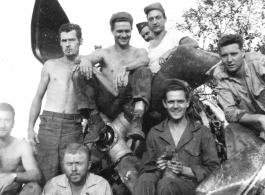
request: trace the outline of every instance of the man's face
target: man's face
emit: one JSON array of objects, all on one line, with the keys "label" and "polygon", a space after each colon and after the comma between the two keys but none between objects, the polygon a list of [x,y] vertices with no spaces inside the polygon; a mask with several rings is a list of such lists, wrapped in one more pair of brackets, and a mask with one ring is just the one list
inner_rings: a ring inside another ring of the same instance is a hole
[{"label": "man's face", "polygon": [[225,66],[226,70],[230,73],[234,74],[238,72],[243,66],[243,63],[244,53],[242,49],[240,49],[238,44],[234,43],[235,44],[229,44],[231,45],[224,46],[220,48],[220,56]]},{"label": "man's face", "polygon": [[87,177],[88,170],[90,167],[91,163],[84,153],[81,152],[81,153],[72,154],[68,153],[66,153],[64,157],[63,166],[65,173],[67,177],[71,183],[76,185],[81,184],[86,180],[86,175]]},{"label": "man's face", "polygon": [[154,37],[153,33],[148,26],[145,26],[141,31],[140,33],[143,38],[146,42],[150,42],[149,41],[154,39]]},{"label": "man's face", "polygon": [[163,13],[161,11],[157,10],[152,10],[148,13],[147,17],[149,26],[151,30],[152,31],[157,34],[158,34],[164,30],[165,28],[165,24],[167,20],[167,19],[163,17]]},{"label": "man's face", "polygon": [[186,98],[185,96],[185,92],[182,90],[177,90],[175,91],[169,91],[166,96],[166,100],[163,100],[163,104],[165,108],[166,108],[169,115],[172,120],[177,121],[181,120],[184,116],[185,118],[186,110],[189,106],[189,102]]},{"label": "man's face", "polygon": [[5,138],[3,137],[9,136],[14,125],[14,118],[12,112],[8,111],[0,111],[0,137]]},{"label": "man's face", "polygon": [[73,30],[69,32],[61,32],[60,39],[60,44],[62,48],[63,52],[65,56],[69,56],[69,57],[78,55],[79,51],[80,44],[81,46],[82,44],[82,39],[79,40],[76,35],[76,32],[77,31]]},{"label": "man's face", "polygon": [[120,21],[122,22],[115,22],[114,27],[113,31],[112,29],[112,34],[113,34],[115,39],[115,43],[119,44],[121,46],[125,46],[129,45],[129,43],[131,36],[131,32],[132,30],[130,22],[124,21]]}]

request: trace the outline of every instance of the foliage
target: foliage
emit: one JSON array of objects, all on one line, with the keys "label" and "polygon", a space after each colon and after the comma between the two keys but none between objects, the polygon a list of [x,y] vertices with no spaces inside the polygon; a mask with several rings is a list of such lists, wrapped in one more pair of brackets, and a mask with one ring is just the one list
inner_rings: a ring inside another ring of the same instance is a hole
[{"label": "foliage", "polygon": [[240,34],[244,37],[245,41],[244,47],[246,51],[252,50],[265,52],[265,1],[263,0],[197,0],[197,8],[192,8],[184,12],[182,17],[182,21],[176,23],[176,28],[182,31],[189,31],[199,42],[201,47],[209,51],[216,52],[217,50],[217,43],[220,37],[225,34],[232,33],[236,33]]}]

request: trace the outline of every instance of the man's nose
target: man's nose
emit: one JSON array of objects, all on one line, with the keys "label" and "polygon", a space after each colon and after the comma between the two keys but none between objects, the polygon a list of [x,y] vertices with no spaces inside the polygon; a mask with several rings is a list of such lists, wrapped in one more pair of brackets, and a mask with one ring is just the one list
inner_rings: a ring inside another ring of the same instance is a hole
[{"label": "man's nose", "polygon": [[178,106],[178,102],[174,102],[174,106],[173,104],[174,108],[178,108],[179,104]]},{"label": "man's nose", "polygon": [[68,45],[69,47],[70,43],[67,39],[66,44],[67,47]]},{"label": "man's nose", "polygon": [[74,162],[72,165],[72,171],[76,171],[76,164]]},{"label": "man's nose", "polygon": [[229,55],[227,57],[228,62],[231,62],[232,61],[232,57],[233,56]]}]

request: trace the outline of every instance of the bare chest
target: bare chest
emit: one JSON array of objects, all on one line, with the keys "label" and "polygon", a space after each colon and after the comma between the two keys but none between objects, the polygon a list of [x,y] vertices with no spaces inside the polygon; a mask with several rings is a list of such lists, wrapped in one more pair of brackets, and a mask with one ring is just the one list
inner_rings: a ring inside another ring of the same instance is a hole
[{"label": "bare chest", "polygon": [[53,68],[50,74],[50,83],[52,83],[54,85],[58,85],[62,86],[66,85],[70,83],[72,83],[72,68],[70,67],[59,65],[57,65],[57,66]]},{"label": "bare chest", "polygon": [[20,172],[23,170],[22,161],[21,163],[21,158],[18,152],[12,150],[8,148],[3,149],[5,150],[0,150],[0,171],[1,173],[10,172]]}]

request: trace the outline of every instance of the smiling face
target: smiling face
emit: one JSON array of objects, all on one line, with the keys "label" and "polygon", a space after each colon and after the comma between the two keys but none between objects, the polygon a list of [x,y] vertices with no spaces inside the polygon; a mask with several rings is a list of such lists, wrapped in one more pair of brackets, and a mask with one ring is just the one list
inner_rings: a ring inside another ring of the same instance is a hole
[{"label": "smiling face", "polygon": [[167,92],[166,97],[166,99],[163,99],[163,104],[167,111],[171,120],[175,121],[179,121],[185,117],[186,111],[189,106],[189,102],[186,98],[185,93],[183,90],[174,90],[176,91],[171,91]]},{"label": "smiling face", "polygon": [[66,175],[71,183],[76,185],[84,183],[86,181],[86,177],[89,169],[91,165],[91,161],[89,160],[84,152],[79,152],[74,154],[68,153],[67,152],[64,156],[63,167]]},{"label": "smiling face", "polygon": [[0,137],[3,138],[4,138],[10,135],[12,129],[14,125],[14,117],[12,113],[13,112],[7,111],[1,111],[0,109]]},{"label": "smiling face", "polygon": [[112,32],[113,35],[115,40],[115,44],[117,44],[123,47],[129,45],[129,42],[131,38],[131,34],[132,28],[130,22],[126,21],[122,21],[120,22],[115,22]]},{"label": "smiling face", "polygon": [[163,13],[161,11],[157,10],[152,10],[148,13],[147,17],[149,26],[152,31],[156,34],[158,34],[162,32],[165,28],[165,24],[167,20],[168,19],[164,18]]},{"label": "smiling face", "polygon": [[243,66],[244,52],[241,48],[240,50],[238,43],[234,43],[220,48],[220,54],[222,61],[225,66],[226,70],[231,74],[235,74],[242,70]]},{"label": "smiling face", "polygon": [[80,44],[81,46],[82,44],[82,39],[79,40],[76,35],[76,31],[74,30],[73,30],[69,32],[61,32],[60,37],[60,44],[62,48],[64,55],[69,57],[78,55],[79,51]]},{"label": "smiling face", "polygon": [[141,31],[140,33],[143,38],[146,42],[150,42],[149,41],[154,39],[154,37],[153,33],[150,29],[149,26],[145,26]]}]

